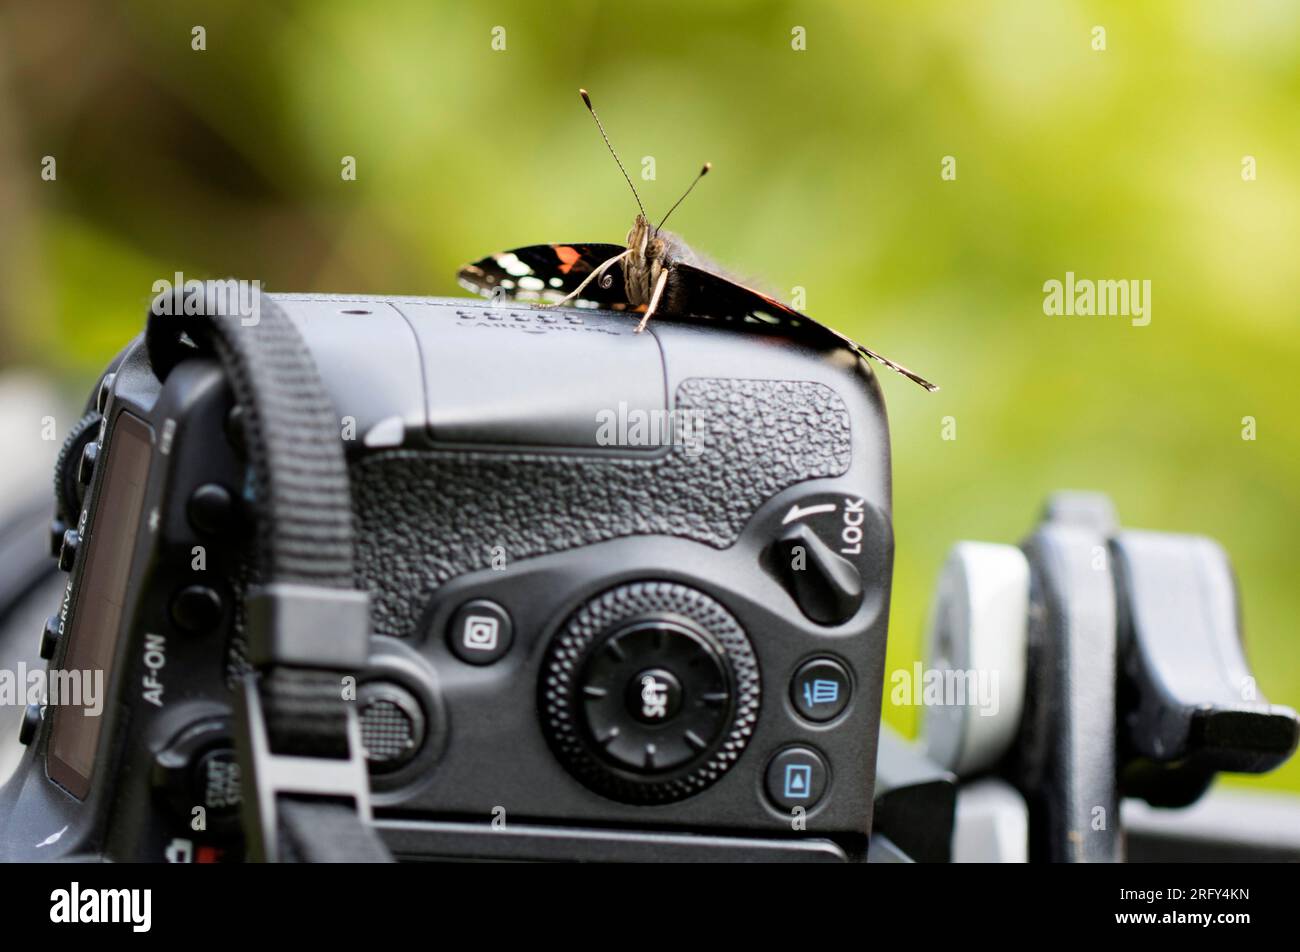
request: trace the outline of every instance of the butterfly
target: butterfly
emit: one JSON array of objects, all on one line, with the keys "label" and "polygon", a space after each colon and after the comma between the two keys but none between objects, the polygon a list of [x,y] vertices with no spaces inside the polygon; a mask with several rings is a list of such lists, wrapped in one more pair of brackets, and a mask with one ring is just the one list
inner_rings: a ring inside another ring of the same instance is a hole
[{"label": "butterfly", "polygon": [[844,346],[899,373],[932,392],[940,388],[910,370],[770,296],[733,280],[674,234],[664,230],[662,226],[712,167],[708,162],[657,225],[651,226],[638,194],[584,89],[578,91],[636,199],[639,212],[623,246],[610,243],[535,244],[492,255],[459,269],[459,284],[486,297],[560,305],[641,312],[636,332],[640,333],[655,314],[703,321],[767,326],[823,344]]}]

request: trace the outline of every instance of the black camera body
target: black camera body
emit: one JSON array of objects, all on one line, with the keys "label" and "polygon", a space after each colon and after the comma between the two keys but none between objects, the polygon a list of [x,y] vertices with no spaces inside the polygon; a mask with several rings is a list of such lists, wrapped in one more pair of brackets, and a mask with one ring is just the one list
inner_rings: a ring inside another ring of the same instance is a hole
[{"label": "black camera body", "polygon": [[[437,299],[271,295],[304,340],[332,402],[346,459],[356,540],[355,587],[369,594],[370,658],[351,685],[367,759],[375,826],[399,858],[482,857],[530,859],[863,859],[870,834],[893,550],[888,429],[878,384],[858,358],[771,335],[656,321],[641,335],[628,315]],[[0,795],[0,859],[218,860],[242,857],[233,689],[248,669],[246,633],[253,514],[243,436],[222,364],[198,351],[159,377],[141,338],[114,361],[59,463],[59,564],[70,572],[66,595],[41,644],[52,671],[104,670],[102,714],[55,703],[27,714],[24,763]]]}]

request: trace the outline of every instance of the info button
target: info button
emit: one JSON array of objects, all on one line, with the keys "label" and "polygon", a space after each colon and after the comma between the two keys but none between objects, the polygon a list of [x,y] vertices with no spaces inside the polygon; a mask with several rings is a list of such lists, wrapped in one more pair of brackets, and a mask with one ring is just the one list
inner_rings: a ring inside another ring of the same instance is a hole
[{"label": "info button", "polygon": [[823,657],[806,662],[798,669],[791,683],[791,701],[801,716],[811,721],[822,722],[833,720],[844,711],[850,700],[852,685],[848,671],[843,664],[831,658]]},{"label": "info button", "polygon": [[475,665],[486,665],[496,662],[508,652],[513,640],[513,626],[509,615],[501,605],[487,599],[478,599],[462,605],[453,616],[447,634],[450,650],[464,662]]}]

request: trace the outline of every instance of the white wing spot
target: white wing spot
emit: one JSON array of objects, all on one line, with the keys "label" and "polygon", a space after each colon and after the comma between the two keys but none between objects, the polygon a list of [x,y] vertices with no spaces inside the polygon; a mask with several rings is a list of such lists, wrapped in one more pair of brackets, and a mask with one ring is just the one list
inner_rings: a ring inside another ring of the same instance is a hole
[{"label": "white wing spot", "polygon": [[505,253],[500,255],[496,258],[496,262],[501,268],[514,277],[522,277],[532,274],[532,269],[521,261],[517,256],[512,253]]}]

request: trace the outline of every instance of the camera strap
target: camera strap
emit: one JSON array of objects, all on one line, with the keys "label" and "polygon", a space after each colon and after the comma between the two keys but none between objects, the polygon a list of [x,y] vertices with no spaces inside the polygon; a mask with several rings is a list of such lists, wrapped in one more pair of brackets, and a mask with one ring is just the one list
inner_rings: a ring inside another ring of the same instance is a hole
[{"label": "camera strap", "polygon": [[248,660],[254,670],[237,686],[236,737],[243,792],[242,814],[249,858],[258,861],[311,861],[380,862],[392,859],[370,824],[369,784],[356,709],[356,673],[368,658],[368,594],[353,587],[354,538],[347,469],[331,402],[300,333],[285,313],[261,293],[244,303],[228,281],[188,285],[152,302],[145,341],[155,374],[162,380],[179,361],[203,352],[217,355],[227,374],[244,433],[256,521],[255,560],[257,583],[245,596]]}]

